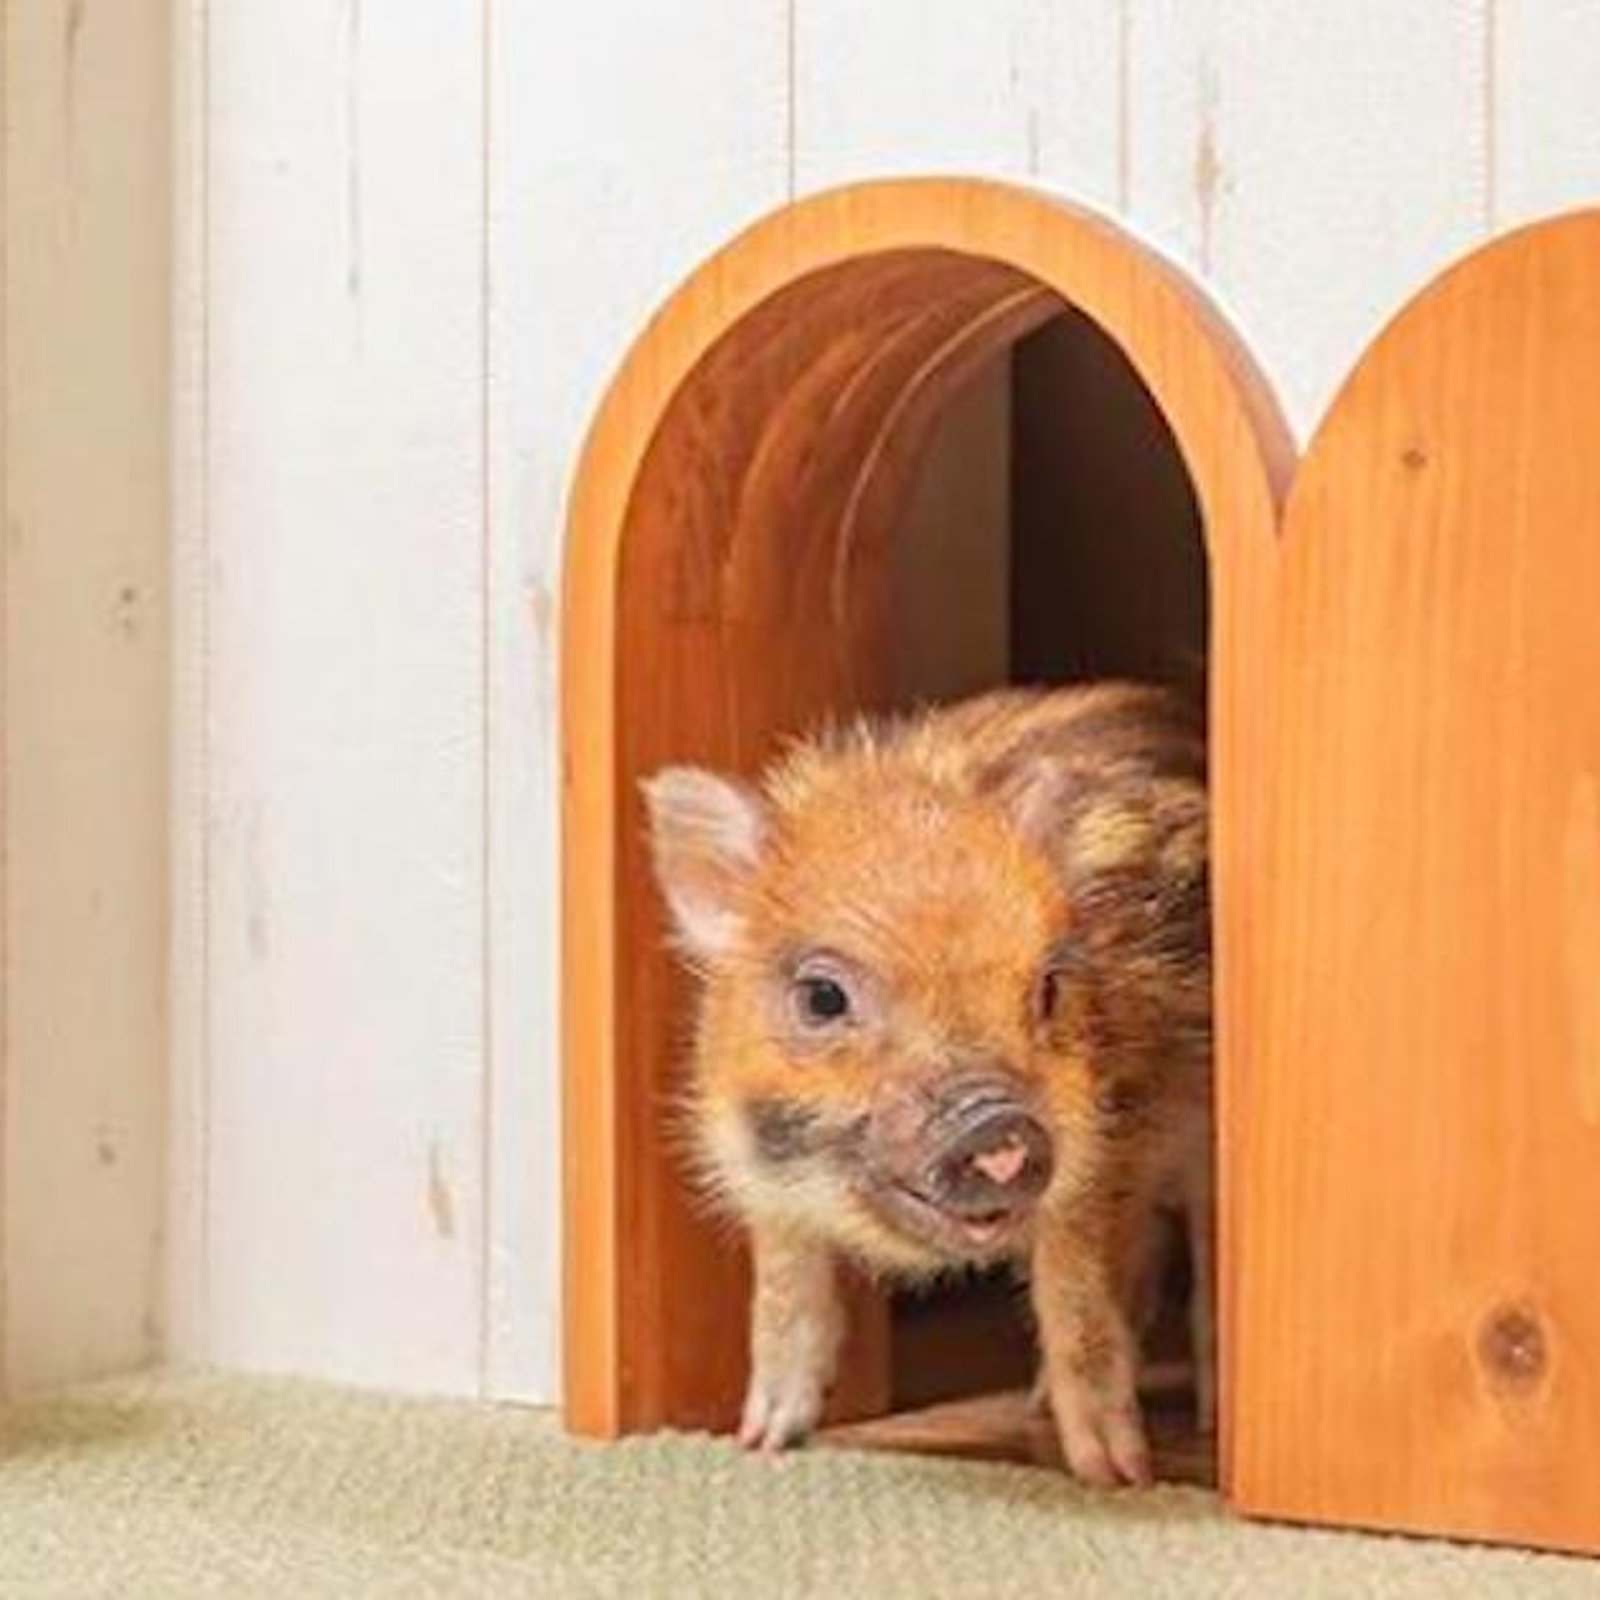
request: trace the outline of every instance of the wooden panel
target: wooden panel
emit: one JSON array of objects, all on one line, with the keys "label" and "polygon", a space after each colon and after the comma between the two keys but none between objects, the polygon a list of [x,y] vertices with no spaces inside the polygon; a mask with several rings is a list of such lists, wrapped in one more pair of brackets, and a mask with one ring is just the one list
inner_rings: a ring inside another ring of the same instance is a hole
[{"label": "wooden panel", "polygon": [[[1218,224],[1226,225],[1230,193],[1241,177],[1233,167],[1232,150],[1223,144],[1224,115],[1218,18],[1227,0],[1128,0],[1124,8],[1124,215],[1174,257],[1206,279],[1216,266]],[[1246,112],[1245,100],[1272,93],[1267,69],[1249,78],[1228,83],[1226,114]],[[1278,30],[1269,28],[1257,41],[1264,58],[1278,55]],[[1274,61],[1273,72],[1285,70]]]},{"label": "wooden panel", "polygon": [[1406,295],[1484,235],[1487,211],[1488,0],[1421,0],[1285,6],[1277,0],[1128,0],[1128,216],[1202,275],[1238,316],[1298,430],[1308,433],[1357,353]]},{"label": "wooden panel", "polygon": [[1594,114],[1600,95],[1600,8],[1590,0],[1544,0],[1532,5],[1500,0],[1492,6],[1492,97],[1486,108],[1491,166],[1490,223],[1498,228],[1514,225],[1600,199],[1600,118]]},{"label": "wooden panel", "polygon": [[460,1393],[479,1389],[483,1267],[484,937],[483,43],[478,5],[342,1],[334,7],[213,6],[209,14],[206,417],[208,962],[204,1263],[202,1357],[220,1362]]},{"label": "wooden panel", "polygon": [[207,0],[180,0],[172,5],[173,201],[171,440],[171,724],[169,837],[171,886],[167,1200],[166,1205],[167,1275],[164,1288],[167,1350],[180,1360],[204,1356],[206,1335],[208,1084],[209,753],[206,736],[209,721],[208,602],[210,581],[207,514],[208,152]]},{"label": "wooden panel", "polygon": [[[666,1420],[719,1420],[737,1395],[744,1306],[738,1276],[688,1209],[662,1137],[662,1103],[670,1098],[680,1015],[641,849],[634,778],[659,760],[701,757],[749,767],[813,710],[873,702],[883,661],[884,549],[919,441],[963,370],[1016,338],[1053,309],[1047,289],[1079,305],[1120,341],[1182,442],[1204,510],[1216,576],[1216,747],[1222,862],[1254,826],[1253,743],[1241,686],[1259,683],[1278,494],[1290,462],[1286,433],[1245,356],[1189,286],[1107,225],[1026,192],[984,183],[905,182],[840,191],[783,211],[737,241],[681,288],[635,347],[602,404],[576,482],[564,596],[566,1300],[568,1422],[603,1434]],[[1225,869],[1219,912],[1225,1010],[1251,925],[1249,901]]]},{"label": "wooden panel", "polygon": [[890,640],[889,693],[896,705],[956,698],[1007,681],[1009,660],[1011,371],[1009,351],[1000,353],[951,396],[933,424],[906,495],[904,509],[891,536],[889,582],[902,615],[916,619],[916,626],[895,629]]},{"label": "wooden panel", "polygon": [[489,121],[485,131],[489,192],[488,446],[490,599],[488,648],[488,926],[491,978],[485,1392],[548,1401],[558,1394],[559,1080],[557,623],[566,494],[583,429],[628,340],[694,261],[786,195],[788,156],[786,0],[696,0],[692,7],[626,0],[591,6],[490,0]]},{"label": "wooden panel", "polygon": [[1111,209],[1118,201],[1120,174],[1122,0],[995,0],[980,6],[965,0],[876,0],[868,7],[851,0],[793,0],[794,176],[797,194],[854,179],[913,173],[957,173],[1028,179],[1054,186],[1077,200]]},{"label": "wooden panel", "polygon": [[1600,1285],[1594,1270],[1600,1170],[1600,681],[1594,614],[1600,579],[1600,407],[1592,354],[1600,345],[1600,213],[1589,213],[1494,245],[1432,287],[1365,357],[1315,442],[1287,511],[1281,594],[1282,683],[1265,938],[1272,957],[1249,1012],[1264,1034],[1247,1097],[1235,1107],[1239,1227],[1235,1241],[1234,1488],[1240,1505],[1257,1512],[1600,1550],[1592,1461],[1600,1429]]},{"label": "wooden panel", "polygon": [[166,1054],[168,353],[170,68],[167,7],[152,0],[6,3],[3,9],[4,219],[3,599],[4,1025],[3,1374],[15,1388],[63,1381],[146,1361],[159,1348]]}]

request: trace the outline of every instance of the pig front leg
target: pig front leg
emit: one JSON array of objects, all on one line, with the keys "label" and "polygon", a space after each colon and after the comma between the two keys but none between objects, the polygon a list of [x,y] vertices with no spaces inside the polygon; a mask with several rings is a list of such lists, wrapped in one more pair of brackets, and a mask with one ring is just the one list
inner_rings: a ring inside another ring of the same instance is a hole
[{"label": "pig front leg", "polygon": [[1087,1484],[1104,1487],[1151,1482],[1150,1456],[1136,1393],[1137,1348],[1114,1287],[1103,1247],[1070,1225],[1059,1221],[1045,1225],[1035,1249],[1032,1270],[1032,1295],[1043,1355],[1042,1382],[1047,1391],[1067,1465],[1075,1477]]},{"label": "pig front leg", "polygon": [[751,1374],[738,1438],[745,1447],[777,1451],[801,1440],[815,1428],[834,1374],[845,1328],[845,1314],[832,1251],[824,1244],[786,1229],[757,1224],[753,1230],[755,1282],[751,1334]]}]

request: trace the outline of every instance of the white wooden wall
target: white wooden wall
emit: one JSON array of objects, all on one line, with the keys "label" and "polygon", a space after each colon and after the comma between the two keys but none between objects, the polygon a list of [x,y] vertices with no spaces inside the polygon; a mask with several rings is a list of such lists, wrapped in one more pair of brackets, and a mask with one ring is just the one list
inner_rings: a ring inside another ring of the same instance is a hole
[{"label": "white wooden wall", "polygon": [[1600,195],[1600,0],[363,0],[182,0],[180,274],[176,1011],[171,1306],[178,1355],[413,1387],[543,1398],[554,1393],[557,1247],[556,622],[564,493],[584,423],[612,366],[648,311],[706,251],[789,196],[865,175],[934,170],[1011,175],[1117,212],[1204,277],[1237,317],[1304,431],[1381,320],[1445,261],[1515,221]]},{"label": "white wooden wall", "polygon": [[29,1387],[138,1364],[160,1349],[167,1122],[168,549],[169,57],[165,0],[0,0],[0,527],[0,1342],[0,1387]]}]

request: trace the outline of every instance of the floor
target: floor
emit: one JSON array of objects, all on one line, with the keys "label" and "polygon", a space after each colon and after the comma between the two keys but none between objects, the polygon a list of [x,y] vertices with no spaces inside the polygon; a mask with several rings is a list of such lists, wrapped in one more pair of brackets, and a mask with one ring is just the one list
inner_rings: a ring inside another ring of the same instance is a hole
[{"label": "floor", "polygon": [[767,1600],[804,1596],[1142,1596],[1396,1597],[1600,1597],[1600,1564],[1432,1543],[1246,1525],[1229,1519],[1209,1493],[1184,1486],[1110,1496],[1089,1494],[1041,1468],[816,1448],[776,1462],[745,1458],[722,1440],[664,1436],[599,1447],[566,1440],[549,1413],[367,1395],[307,1383],[167,1374],[123,1380],[16,1405],[0,1414],[0,1596],[159,1597],[611,1596]]}]

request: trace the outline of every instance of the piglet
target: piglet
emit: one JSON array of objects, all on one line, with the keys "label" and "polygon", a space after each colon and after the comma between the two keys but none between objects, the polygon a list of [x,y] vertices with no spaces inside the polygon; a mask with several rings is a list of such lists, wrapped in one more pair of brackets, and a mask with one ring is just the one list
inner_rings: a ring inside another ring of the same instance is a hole
[{"label": "piglet", "polygon": [[1136,1391],[1140,1329],[1151,1308],[1163,1209],[1185,1212],[1195,1273],[1191,1312],[1203,1426],[1211,1414],[1211,991],[1204,727],[1197,707],[1176,691],[1118,684],[1042,692],[1004,691],[900,720],[864,723],[799,744],[755,785],[692,767],[665,768],[646,782],[654,863],[682,955],[701,978],[688,1114],[705,1186],[749,1227],[755,1264],[750,1381],[740,1434],[749,1445],[782,1449],[818,1423],[845,1329],[836,1265],[848,1257],[879,1274],[911,1280],[1011,1259],[1026,1269],[1041,1349],[1041,1381],[1070,1471],[1089,1484],[1145,1483],[1152,1469]]}]

